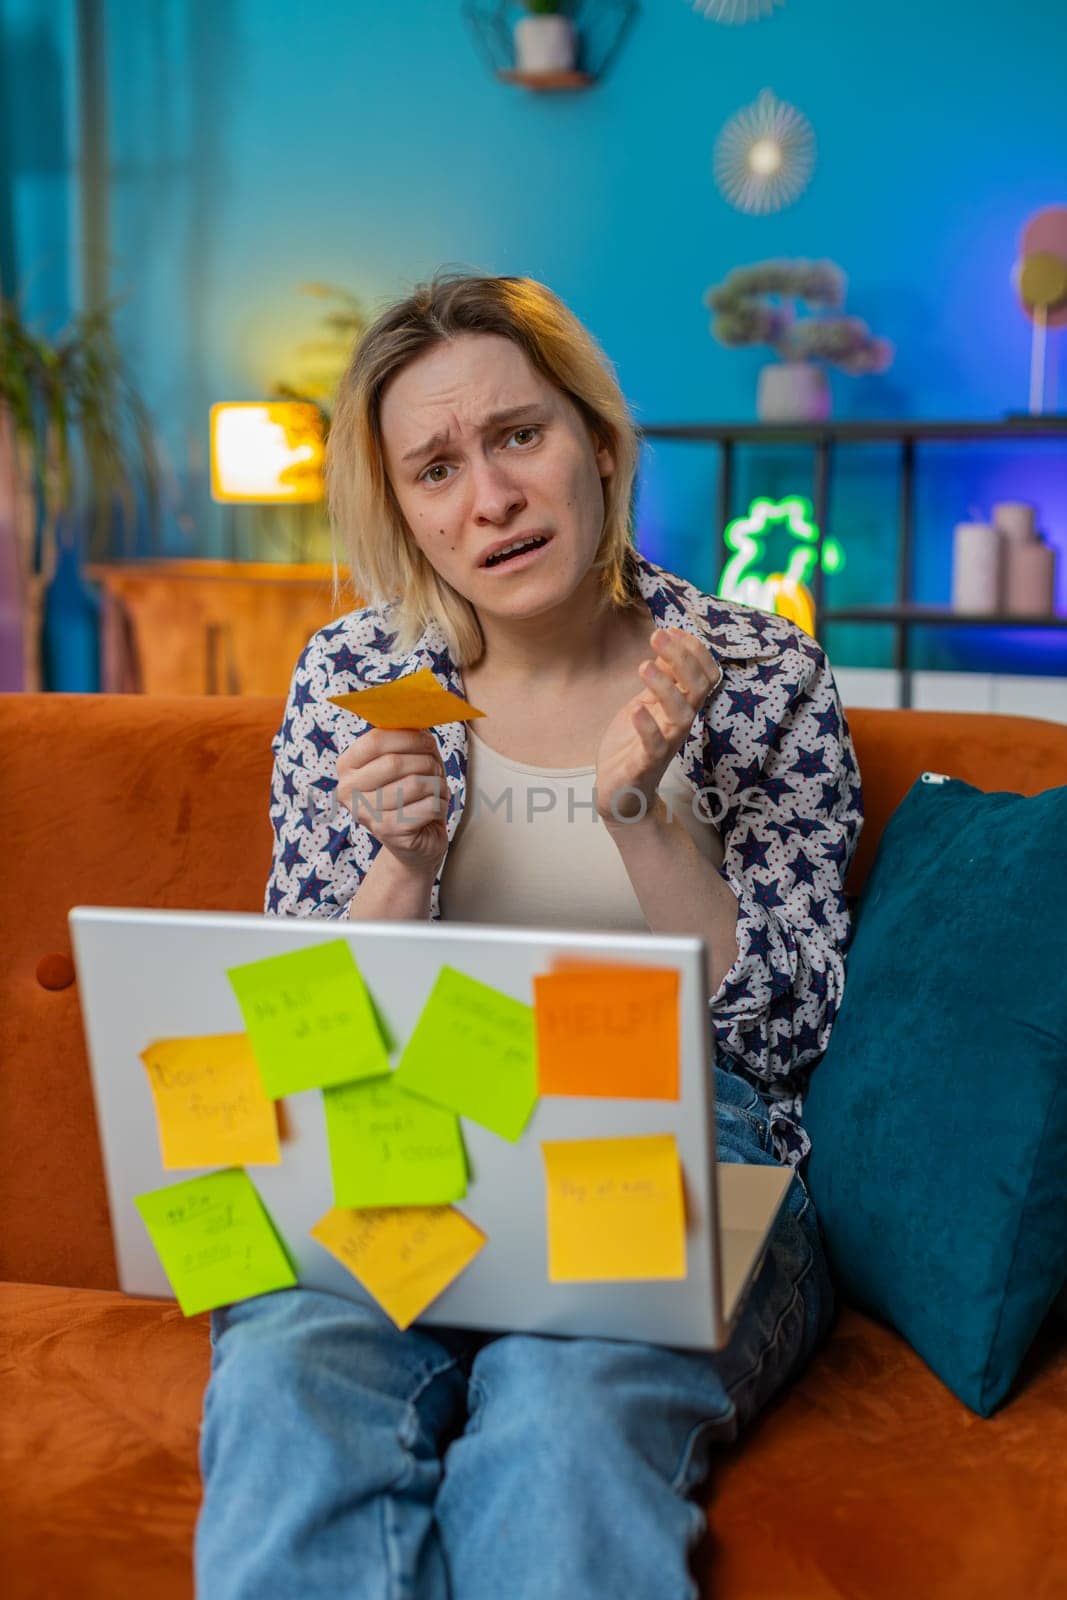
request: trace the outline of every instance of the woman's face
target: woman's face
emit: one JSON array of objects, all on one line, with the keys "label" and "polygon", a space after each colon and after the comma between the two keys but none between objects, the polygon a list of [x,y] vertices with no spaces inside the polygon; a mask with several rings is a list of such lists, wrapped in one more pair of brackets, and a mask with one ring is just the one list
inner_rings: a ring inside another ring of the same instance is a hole
[{"label": "woman's face", "polygon": [[[440,576],[481,613],[515,619],[538,615],[570,597],[590,569],[605,521],[603,479],[615,468],[611,452],[597,446],[576,406],[534,370],[524,352],[507,338],[489,334],[466,334],[425,351],[391,379],[381,399],[380,420],[386,468],[398,502],[416,543]],[[536,537],[540,546],[509,558],[492,557],[504,546]]]}]

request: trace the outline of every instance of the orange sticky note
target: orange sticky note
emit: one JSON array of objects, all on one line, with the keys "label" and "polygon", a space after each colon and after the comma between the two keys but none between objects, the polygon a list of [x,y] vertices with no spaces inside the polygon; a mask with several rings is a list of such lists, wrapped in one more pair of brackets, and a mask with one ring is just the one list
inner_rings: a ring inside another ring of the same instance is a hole
[{"label": "orange sticky note", "polygon": [[569,966],[533,977],[539,1094],[677,1100],[679,1092],[678,970],[629,966]]},{"label": "orange sticky note", "polygon": [[548,1275],[551,1282],[681,1279],[687,1276],[684,1200],[681,1167],[674,1134],[584,1140],[541,1142],[546,1176]]},{"label": "orange sticky note", "polygon": [[399,1328],[404,1329],[449,1286],[486,1244],[486,1235],[452,1205],[443,1206],[360,1209],[333,1207],[310,1230],[310,1235],[334,1255],[377,1301]]},{"label": "orange sticky note", "polygon": [[423,668],[390,682],[351,693],[327,697],[332,703],[359,716],[376,727],[389,729],[430,727],[456,720],[467,720],[486,715],[461,697],[446,689],[429,669]]},{"label": "orange sticky note", "polygon": [[155,1103],[163,1167],[168,1170],[201,1167],[280,1163],[277,1119],[273,1103],[266,1095],[248,1036],[240,1033],[156,1040],[141,1053]]}]

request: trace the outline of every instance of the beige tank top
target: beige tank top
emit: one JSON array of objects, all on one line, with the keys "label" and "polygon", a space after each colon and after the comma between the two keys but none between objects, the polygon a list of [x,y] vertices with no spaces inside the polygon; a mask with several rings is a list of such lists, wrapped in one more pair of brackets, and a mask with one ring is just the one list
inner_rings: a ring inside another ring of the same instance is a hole
[{"label": "beige tank top", "polygon": [[[598,929],[612,931],[647,931],[648,926],[615,843],[596,814],[593,799],[595,768],[551,769],[514,762],[491,749],[468,727],[467,791],[464,813],[445,860],[441,884],[441,915],[444,920],[498,924]],[[674,819],[688,830],[703,855],[719,866],[724,856],[717,828],[693,812],[693,791],[676,756],[659,784],[659,795],[671,806]]]}]

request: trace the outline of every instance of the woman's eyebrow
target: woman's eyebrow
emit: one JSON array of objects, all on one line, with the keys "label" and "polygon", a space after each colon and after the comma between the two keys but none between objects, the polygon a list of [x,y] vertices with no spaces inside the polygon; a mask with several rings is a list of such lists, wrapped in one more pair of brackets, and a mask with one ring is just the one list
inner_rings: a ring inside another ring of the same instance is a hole
[{"label": "woman's eyebrow", "polygon": [[[517,420],[534,412],[540,412],[544,407],[538,400],[492,413],[485,417],[480,425],[480,431],[484,432]],[[449,435],[447,430],[436,433],[424,442],[405,453],[401,458],[403,464],[431,453],[443,447],[448,443]]]}]

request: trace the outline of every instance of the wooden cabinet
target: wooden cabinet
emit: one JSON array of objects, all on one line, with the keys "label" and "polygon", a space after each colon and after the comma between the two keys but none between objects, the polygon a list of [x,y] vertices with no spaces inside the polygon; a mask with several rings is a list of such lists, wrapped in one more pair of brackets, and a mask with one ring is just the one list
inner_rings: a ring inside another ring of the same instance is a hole
[{"label": "wooden cabinet", "polygon": [[139,692],[164,695],[236,694],[285,694],[296,659],[314,631],[361,603],[347,587],[347,572],[341,568],[342,598],[333,599],[333,569],[329,563],[297,564],[175,559],[91,565],[87,575],[102,588],[101,685],[104,692]]}]

